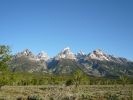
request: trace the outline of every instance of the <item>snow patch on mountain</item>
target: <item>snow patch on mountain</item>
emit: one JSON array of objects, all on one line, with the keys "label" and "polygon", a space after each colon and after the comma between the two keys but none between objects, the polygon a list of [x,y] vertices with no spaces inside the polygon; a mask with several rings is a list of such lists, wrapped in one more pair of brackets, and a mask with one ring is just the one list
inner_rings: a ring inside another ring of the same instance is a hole
[{"label": "snow patch on mountain", "polygon": [[76,59],[75,55],[68,46],[67,48],[65,48],[54,58],[58,60],[61,59]]},{"label": "snow patch on mountain", "polygon": [[25,57],[29,58],[28,59],[37,61],[42,60],[47,61],[49,58],[47,54],[48,53],[43,52],[45,51],[40,52],[37,56],[32,53],[29,49],[25,49],[24,51],[20,52],[15,55],[15,58],[24,56]]},{"label": "snow patch on mountain", "polygon": [[79,59],[83,59],[87,56],[86,55],[84,52],[80,51],[76,54],[76,58]]},{"label": "snow patch on mountain", "polygon": [[47,53],[46,53],[43,51],[41,51],[37,56],[38,59],[41,60],[48,61],[49,57],[48,57]]},{"label": "snow patch on mountain", "polygon": [[111,60],[109,55],[108,55],[101,50],[99,49],[97,49],[95,50],[87,56],[91,59],[102,60],[100,61],[104,60],[109,61]]},{"label": "snow patch on mountain", "polygon": [[24,56],[32,60],[36,60],[36,56],[28,49],[23,50],[25,51],[20,52],[15,55],[15,58]]}]

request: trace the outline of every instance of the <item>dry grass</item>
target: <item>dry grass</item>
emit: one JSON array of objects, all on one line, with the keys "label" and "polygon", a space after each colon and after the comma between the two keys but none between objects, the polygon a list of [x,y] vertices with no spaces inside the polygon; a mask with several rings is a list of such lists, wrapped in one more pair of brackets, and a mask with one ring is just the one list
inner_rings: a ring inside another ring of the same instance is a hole
[{"label": "dry grass", "polygon": [[83,85],[76,89],[74,86],[67,87],[63,86],[54,86],[46,85],[44,86],[3,86],[0,91],[0,100],[133,100],[133,85],[127,85],[124,87],[121,85]]}]

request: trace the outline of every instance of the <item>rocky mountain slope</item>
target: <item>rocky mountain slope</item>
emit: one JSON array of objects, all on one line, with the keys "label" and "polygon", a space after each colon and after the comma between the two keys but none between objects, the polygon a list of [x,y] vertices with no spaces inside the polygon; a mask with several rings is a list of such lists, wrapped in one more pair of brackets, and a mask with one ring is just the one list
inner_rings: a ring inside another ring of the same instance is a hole
[{"label": "rocky mountain slope", "polygon": [[133,62],[121,57],[115,57],[111,55],[104,53],[102,50],[98,49],[95,50],[88,54],[85,54],[81,51],[76,54],[73,53],[70,48],[67,47],[57,54],[55,57],[51,58],[48,57],[47,53],[43,52],[39,53],[38,55],[34,55],[31,51],[27,49],[15,55],[10,63],[10,69],[13,71],[17,71],[36,72],[45,72],[49,73],[50,72],[54,74],[71,74],[77,70],[78,69],[82,70],[83,71],[89,75],[93,76],[104,77],[116,77],[125,74],[131,77],[133,76]]},{"label": "rocky mountain slope", "polygon": [[31,51],[27,49],[23,51],[18,53],[15,55],[14,55],[12,59],[9,63],[11,71],[16,71],[25,72],[23,71],[30,72],[46,72],[47,68],[46,60],[48,59],[46,54],[43,52],[39,53],[36,57]]}]

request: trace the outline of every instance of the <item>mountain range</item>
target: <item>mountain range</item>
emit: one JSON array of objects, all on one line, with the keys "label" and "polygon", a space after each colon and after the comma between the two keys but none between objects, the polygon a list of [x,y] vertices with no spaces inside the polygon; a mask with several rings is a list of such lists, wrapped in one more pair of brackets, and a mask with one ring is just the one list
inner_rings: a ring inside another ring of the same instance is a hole
[{"label": "mountain range", "polygon": [[11,71],[16,72],[29,72],[31,73],[40,72],[54,74],[62,75],[63,74],[69,75],[74,73],[77,69],[81,70],[87,74],[92,76],[101,77],[117,77],[121,75],[127,75],[132,78],[133,74],[133,62],[125,58],[121,57],[117,57],[104,53],[102,50],[98,49],[95,50],[88,54],[86,54],[81,51],[76,54],[73,53],[69,47],[68,47],[66,48],[65,48],[55,56],[56,57],[51,58],[43,51],[41,52],[37,55],[33,54],[29,49],[27,49],[14,55],[9,63],[10,66],[9,67]]}]

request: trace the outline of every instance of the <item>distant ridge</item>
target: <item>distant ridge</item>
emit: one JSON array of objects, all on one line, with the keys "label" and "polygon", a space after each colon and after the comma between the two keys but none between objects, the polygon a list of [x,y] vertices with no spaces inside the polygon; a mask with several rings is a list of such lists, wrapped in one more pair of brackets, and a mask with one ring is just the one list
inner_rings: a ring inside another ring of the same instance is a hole
[{"label": "distant ridge", "polygon": [[50,59],[46,52],[43,51],[38,54],[39,55],[34,55],[31,50],[27,49],[14,55],[12,60],[10,63],[10,68],[12,71],[16,71],[37,72],[41,72],[57,74],[71,74],[78,69],[79,69],[85,72],[86,74],[99,77],[117,77],[121,75],[125,74],[131,77],[133,76],[133,62],[125,58],[121,57],[115,57],[106,53],[104,53],[101,49],[97,49],[95,50],[90,53],[86,54],[81,51],[77,52],[79,53],[74,54],[69,47],[65,48],[61,51],[54,57]]}]

